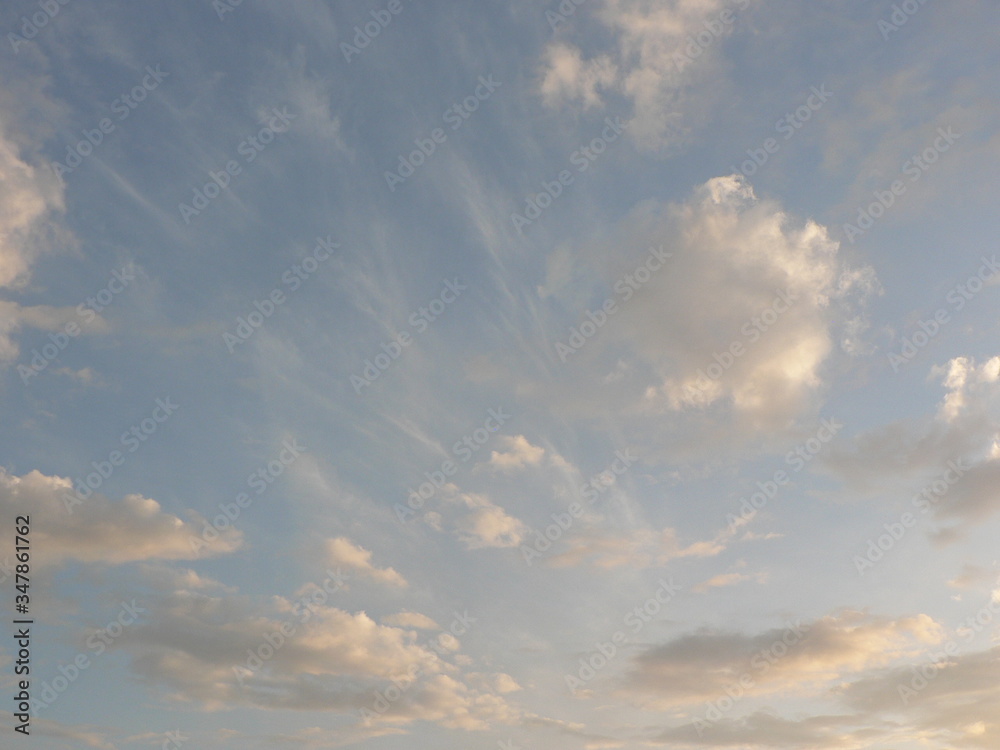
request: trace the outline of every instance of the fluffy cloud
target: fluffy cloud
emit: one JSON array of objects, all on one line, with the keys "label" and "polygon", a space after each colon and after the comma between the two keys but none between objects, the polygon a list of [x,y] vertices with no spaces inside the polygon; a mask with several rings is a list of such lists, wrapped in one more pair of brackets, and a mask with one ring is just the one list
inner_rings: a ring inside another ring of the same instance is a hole
[{"label": "fluffy cloud", "polygon": [[348,539],[342,537],[327,540],[325,545],[327,564],[333,566],[341,566],[359,573],[379,582],[398,587],[404,587],[408,585],[404,577],[391,568],[377,568],[371,562],[372,552],[355,544]]},{"label": "fluffy cloud", "polygon": [[494,503],[485,495],[472,493],[460,493],[453,502],[460,502],[471,511],[456,520],[456,528],[458,536],[468,549],[514,547],[519,546],[528,528],[519,520],[510,515],[502,508]]},{"label": "fluffy cloud", "polygon": [[188,522],[164,512],[156,501],[133,493],[116,502],[97,492],[76,504],[66,501],[67,497],[75,498],[71,480],[33,471],[19,478],[0,469],[0,515],[11,528],[17,515],[30,515],[32,533],[35,543],[33,558],[37,564],[54,565],[72,561],[114,564],[146,560],[186,560],[228,553],[239,547],[242,540],[240,533],[229,528],[212,542],[200,545],[200,552],[195,550],[194,540],[200,540],[203,524]]},{"label": "fluffy cloud", "polygon": [[[674,0],[670,2],[652,3],[642,0],[603,0],[595,14],[612,40],[612,49],[587,59],[578,47],[561,40],[552,41],[545,51],[539,90],[546,104],[555,108],[577,103],[586,108],[600,105],[607,94],[624,97],[631,102],[633,111],[629,131],[639,145],[655,149],[670,147],[683,140],[687,126],[685,122],[687,111],[701,106],[691,86],[712,74],[714,86],[704,88],[710,91],[719,89],[718,49],[722,40],[733,32],[740,12],[749,6],[749,0]],[[690,38],[699,34],[702,40],[696,44]]]},{"label": "fluffy cloud", "polygon": [[541,91],[544,100],[551,106],[558,106],[565,101],[580,100],[585,108],[601,104],[600,89],[610,87],[617,79],[617,70],[608,56],[604,55],[589,61],[583,61],[580,50],[566,43],[553,43],[547,49]]},{"label": "fluffy cloud", "polygon": [[[872,268],[848,266],[825,228],[812,221],[794,222],[774,200],[758,200],[751,186],[739,174],[708,180],[686,203],[666,205],[651,201],[636,206],[607,240],[583,251],[594,265],[603,266],[596,287],[604,286],[618,308],[605,327],[615,335],[598,333],[572,356],[565,387],[550,390],[553,401],[575,396],[579,411],[600,400],[618,415],[633,417],[645,434],[635,435],[635,442],[647,447],[668,442],[672,452],[694,453],[785,436],[802,428],[805,417],[815,417],[823,398],[826,372],[839,348],[844,358],[859,347],[851,338],[866,327],[865,301],[881,290]],[[651,247],[672,254],[660,267],[648,272]],[[579,371],[583,366],[598,370],[581,384]],[[620,374],[611,383],[605,376],[610,370]]]},{"label": "fluffy cloud", "polygon": [[[333,607],[311,605],[308,609],[281,597],[272,597],[266,605],[242,596],[211,597],[198,592],[176,591],[149,604],[150,614],[123,634],[113,646],[129,653],[133,670],[149,684],[166,687],[175,701],[196,701],[209,710],[242,705],[269,709],[324,710],[358,715],[358,726],[404,725],[416,720],[437,721],[444,726],[467,729],[484,729],[492,722],[511,722],[516,715],[499,694],[511,687],[504,679],[472,688],[443,656],[453,650],[433,640],[418,644],[412,631],[376,623],[364,612],[352,613]],[[393,681],[407,686],[400,698],[381,708],[374,704],[375,690],[384,690]]]},{"label": "fluffy cloud", "polygon": [[[0,119],[0,289],[15,289],[23,286],[28,280],[31,265],[35,257],[46,249],[51,241],[50,232],[46,232],[46,224],[53,215],[64,210],[63,189],[54,175],[27,162],[16,143],[5,135],[4,123]],[[8,364],[18,356],[18,347],[12,336],[23,324],[34,325],[45,330],[52,330],[53,308],[24,308],[12,302],[0,300],[0,364]]]},{"label": "fluffy cloud", "polygon": [[528,465],[538,465],[545,455],[545,449],[539,446],[532,445],[523,435],[507,436],[502,437],[502,445],[507,451],[503,452],[493,451],[489,461],[490,466],[499,470],[521,469]]},{"label": "fluffy cloud", "polygon": [[854,292],[866,293],[876,284],[869,269],[854,270],[844,266],[826,229],[811,221],[794,228],[785,213],[772,201],[756,201],[752,188],[738,175],[709,180],[698,192],[693,202],[681,207],[644,206],[634,211],[629,222],[634,246],[659,243],[676,249],[669,268],[652,279],[650,293],[637,296],[625,311],[628,316],[661,323],[631,329],[636,346],[663,376],[662,383],[648,392],[647,400],[678,411],[707,408],[722,402],[760,428],[786,427],[807,405],[822,383],[821,368],[835,347],[833,328],[844,321],[836,302]]},{"label": "fluffy cloud", "polygon": [[45,221],[52,213],[63,210],[63,191],[54,175],[28,163],[23,159],[19,147],[0,133],[0,287],[15,287],[24,283],[32,261],[42,248],[39,236]]}]

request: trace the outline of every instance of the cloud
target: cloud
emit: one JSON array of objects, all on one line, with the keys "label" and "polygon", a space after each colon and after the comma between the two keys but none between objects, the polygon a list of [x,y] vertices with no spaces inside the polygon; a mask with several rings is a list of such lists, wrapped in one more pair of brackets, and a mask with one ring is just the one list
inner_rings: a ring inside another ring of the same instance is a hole
[{"label": "cloud", "polygon": [[343,537],[326,540],[326,556],[327,564],[331,566],[341,566],[358,572],[374,580],[391,586],[404,587],[408,585],[406,580],[392,568],[379,569],[371,563],[372,552],[356,545],[348,539]]},{"label": "cloud", "polygon": [[407,611],[404,611],[396,614],[387,616],[382,618],[382,622],[387,625],[402,627],[432,630],[439,630],[440,626],[433,620],[425,615],[419,613]]},{"label": "cloud", "polygon": [[633,669],[626,677],[624,690],[638,699],[644,706],[662,710],[718,698],[744,675],[750,675],[752,685],[746,693],[756,695],[790,690],[807,691],[830,685],[849,675],[917,653],[920,645],[941,641],[943,631],[929,616],[920,615],[892,620],[854,611],[844,611],[810,622],[798,622],[754,635],[702,630],[647,649],[633,659]]},{"label": "cloud", "polygon": [[114,564],[150,560],[187,560],[228,553],[238,548],[243,540],[239,532],[228,529],[212,542],[204,543],[197,552],[192,541],[201,539],[203,524],[185,521],[163,511],[156,501],[138,494],[131,494],[116,502],[96,492],[75,504],[66,501],[67,496],[75,499],[71,480],[34,471],[19,477],[0,469],[0,515],[12,527],[16,515],[31,515],[32,536],[37,542],[33,558],[39,565],[56,565],[71,561]]},{"label": "cloud", "polygon": [[861,434],[848,446],[832,448],[824,460],[827,467],[846,482],[853,491],[871,492],[887,487],[898,487],[900,480],[911,480],[913,503],[923,511],[931,510],[939,521],[957,524],[938,534],[941,539],[954,538],[962,529],[981,522],[1000,510],[1000,499],[995,490],[1000,478],[1000,357],[994,357],[980,364],[970,357],[957,357],[940,367],[932,368],[931,375],[942,383],[945,393],[934,412],[888,424]]},{"label": "cloud", "polygon": [[[569,402],[574,410],[591,416],[598,403],[637,432],[629,437],[646,452],[668,450],[673,459],[748,445],[782,447],[817,415],[838,356],[846,359],[859,349],[853,338],[866,329],[866,302],[881,289],[872,268],[847,264],[825,228],[811,220],[796,221],[774,200],[758,199],[749,183],[737,174],[708,180],[684,203],[649,201],[638,204],[607,237],[581,250],[581,261],[595,266],[594,295],[603,293],[618,306],[604,328],[573,354],[563,382],[544,393],[551,403]],[[636,270],[653,258],[650,248],[672,253],[662,266],[641,276]],[[556,340],[567,341],[564,328]],[[593,370],[581,378],[581,367]]]},{"label": "cloud", "polygon": [[26,162],[22,157],[21,150],[0,129],[0,287],[19,287],[25,283],[32,261],[43,249],[44,222],[53,214],[64,210],[63,190],[54,174]]},{"label": "cloud", "polygon": [[719,574],[693,587],[692,591],[696,593],[703,593],[713,588],[718,588],[732,586],[748,580],[752,580],[751,576],[735,572],[733,573]]},{"label": "cloud", "polygon": [[485,495],[472,493],[461,493],[451,502],[458,502],[465,505],[471,511],[454,522],[459,539],[470,549],[515,547],[519,545],[527,532],[527,528],[523,522],[507,514],[505,510],[494,503]]},{"label": "cloud", "polygon": [[724,532],[712,540],[696,542],[683,547],[678,539],[676,530],[667,528],[660,531],[644,528],[625,531],[607,531],[594,527],[581,532],[567,540],[567,550],[549,556],[545,561],[552,567],[572,567],[587,564],[606,569],[627,566],[637,568],[665,565],[669,561],[686,557],[709,557],[717,555],[723,551],[731,534]]},{"label": "cloud", "polygon": [[31,719],[30,732],[34,735],[68,741],[75,747],[93,748],[97,750],[118,750],[118,746],[111,741],[110,734],[107,729],[86,725],[68,725],[61,722],[36,716]]},{"label": "cloud", "polygon": [[[270,597],[265,603],[245,596],[212,597],[201,592],[176,591],[148,603],[149,615],[128,629],[111,647],[128,652],[132,670],[150,685],[166,688],[172,700],[197,703],[204,711],[241,706],[279,710],[321,710],[358,716],[354,730],[430,720],[452,728],[485,729],[494,722],[511,723],[517,716],[498,693],[505,685],[495,681],[496,689],[468,685],[457,668],[442,657],[452,650],[414,641],[413,631],[375,623],[365,612],[352,613],[333,607],[312,605],[307,611],[284,597]],[[378,712],[373,705],[375,691],[384,691],[393,681],[406,686],[400,697]],[[360,709],[370,710],[363,718]]]},{"label": "cloud", "polygon": [[[28,283],[31,266],[36,257],[50,248],[53,242],[52,220],[64,210],[64,190],[53,173],[30,163],[24,158],[21,147],[8,136],[4,121],[0,116],[0,290],[18,290]],[[53,316],[64,319],[69,311],[46,307],[23,307],[10,301],[0,300],[0,365],[8,364],[17,358],[19,350],[13,336],[23,324],[54,331]]]},{"label": "cloud", "polygon": [[[1000,646],[943,658],[940,649],[887,671],[851,683],[839,691],[842,699],[854,709],[878,715],[888,713],[903,716],[907,724],[929,734],[946,737],[956,746],[976,748],[994,748],[1000,740],[1000,692]],[[914,678],[922,671],[929,676],[918,691],[914,687],[923,684]],[[912,692],[901,691],[901,686]]]},{"label": "cloud", "polygon": [[675,411],[700,410],[724,403],[739,417],[760,428],[785,427],[806,408],[822,384],[821,368],[835,347],[833,328],[846,322],[844,311],[834,303],[851,295],[869,293],[876,283],[870,269],[849,269],[838,257],[838,244],[830,239],[825,228],[809,220],[795,228],[776,202],[756,200],[752,188],[740,175],[712,179],[698,190],[693,201],[681,207],[640,206],[626,221],[631,246],[662,244],[675,250],[670,266],[651,280],[649,293],[638,295],[624,311],[626,316],[653,324],[629,330],[641,354],[662,374],[662,383],[647,392],[647,402]]},{"label": "cloud", "polygon": [[962,566],[961,572],[954,578],[947,582],[949,586],[961,589],[969,588],[979,584],[997,581],[999,572],[995,569],[967,563]]},{"label": "cloud", "polygon": [[[749,5],[748,0],[676,0],[672,2],[650,3],[644,0],[602,0],[594,15],[610,40],[610,50],[585,59],[580,48],[563,40],[554,40],[545,50],[539,87],[544,101],[549,107],[560,108],[579,103],[584,109],[601,105],[609,94],[631,102],[632,110],[629,132],[640,146],[656,150],[666,149],[685,140],[691,112],[703,109],[706,95],[718,95],[723,87],[718,59],[721,39],[732,34],[740,11]],[[704,37],[705,44],[694,45],[692,36]],[[693,86],[711,78],[712,86]],[[707,31],[709,23],[715,31]]]},{"label": "cloud", "polygon": [[556,42],[548,46],[545,53],[544,72],[540,87],[543,98],[548,106],[557,107],[568,101],[580,100],[586,108],[601,105],[599,90],[610,88],[618,76],[616,68],[608,56],[604,55],[588,61],[583,61],[580,50],[566,43]]},{"label": "cloud", "polygon": [[883,733],[868,727],[853,731],[847,729],[858,724],[858,720],[852,716],[824,715],[791,720],[763,710],[739,719],[723,718],[700,731],[691,723],[668,729],[658,734],[652,741],[658,744],[708,747],[759,748],[781,747],[796,748],[834,748],[838,750],[860,750],[871,746],[872,737]]},{"label": "cloud", "polygon": [[514,436],[504,436],[501,443],[508,451],[502,453],[497,451],[492,451],[489,461],[490,466],[498,470],[520,469],[528,465],[538,465],[544,457],[546,452],[544,448],[532,445],[522,434]]}]

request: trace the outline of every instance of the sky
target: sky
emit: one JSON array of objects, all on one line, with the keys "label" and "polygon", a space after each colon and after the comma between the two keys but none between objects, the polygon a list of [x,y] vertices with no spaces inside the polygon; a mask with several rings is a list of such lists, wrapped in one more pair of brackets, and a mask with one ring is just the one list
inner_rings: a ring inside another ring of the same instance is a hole
[{"label": "sky", "polygon": [[0,728],[37,750],[176,748],[584,750],[805,748],[899,750],[1000,747],[1000,351],[997,187],[1000,161],[998,6],[991,2],[780,0],[315,0],[128,3],[121,0],[12,0],[0,10],[0,593]]}]

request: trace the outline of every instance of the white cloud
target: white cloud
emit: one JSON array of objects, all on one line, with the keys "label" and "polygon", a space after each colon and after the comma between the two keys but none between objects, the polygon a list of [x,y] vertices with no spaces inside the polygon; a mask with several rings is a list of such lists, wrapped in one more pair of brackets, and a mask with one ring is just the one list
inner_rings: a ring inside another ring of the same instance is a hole
[{"label": "white cloud", "polygon": [[490,466],[498,470],[519,469],[529,465],[537,466],[542,460],[546,452],[544,448],[533,445],[522,435],[503,436],[502,441],[505,452],[492,451],[489,462]]},{"label": "white cloud", "polygon": [[608,56],[604,55],[588,61],[583,61],[580,50],[568,44],[557,42],[550,45],[546,50],[545,69],[541,86],[541,93],[546,103],[551,106],[558,106],[565,101],[580,100],[586,108],[602,104],[599,90],[609,88],[617,79],[617,69]]},{"label": "white cloud", "polygon": [[[603,0],[594,13],[612,39],[612,50],[585,59],[580,48],[561,40],[551,42],[546,49],[540,88],[544,100],[549,107],[560,108],[578,102],[585,108],[603,104],[602,91],[630,100],[633,110],[628,131],[640,146],[655,149],[670,148],[685,138],[690,112],[704,106],[698,100],[719,92],[722,86],[718,60],[722,41],[737,26],[739,13],[749,5],[748,0],[677,0],[655,3],[644,0]],[[707,33],[704,44],[693,45],[689,37]],[[691,85],[703,82],[712,75],[711,86],[695,87]],[[712,23],[715,33],[706,32],[706,22]],[[719,16],[729,10],[724,22]]]},{"label": "white cloud", "polygon": [[32,557],[38,564],[55,565],[71,561],[114,564],[147,560],[187,560],[228,553],[238,548],[242,540],[241,534],[231,529],[224,531],[213,541],[194,546],[193,540],[201,541],[203,525],[195,520],[187,522],[162,510],[159,502],[133,493],[116,502],[96,492],[75,504],[66,501],[67,496],[75,499],[71,480],[33,471],[19,478],[0,469],[0,514],[12,526],[16,515],[31,515],[32,534],[38,545]]},{"label": "white cloud", "polygon": [[[54,232],[50,226],[54,216],[64,210],[64,190],[52,172],[30,163],[25,158],[19,145],[7,136],[4,121],[0,117],[0,289],[19,289],[28,283],[31,266],[36,257],[52,245]],[[8,364],[17,358],[20,349],[12,336],[25,324],[48,330],[55,330],[54,318],[65,318],[71,311],[45,307],[23,307],[10,301],[0,300],[0,365]]]},{"label": "white cloud", "polygon": [[396,587],[404,587],[408,585],[405,579],[392,568],[377,568],[372,563],[372,552],[355,544],[345,537],[337,537],[326,541],[326,563],[331,566],[341,566],[359,573],[379,582]]},{"label": "white cloud", "polygon": [[[511,686],[505,681],[471,687],[461,676],[457,667],[442,658],[453,650],[415,642],[413,631],[375,623],[365,612],[351,613],[334,607],[314,606],[303,617],[292,601],[273,596],[264,604],[244,596],[215,597],[196,592],[176,591],[147,604],[150,611],[142,621],[130,627],[112,646],[130,654],[132,669],[150,684],[167,688],[173,701],[196,702],[205,710],[242,706],[268,709],[333,711],[358,717],[351,731],[433,720],[446,727],[483,730],[495,722],[512,723],[517,715],[499,694]],[[408,685],[402,696],[378,713],[373,708],[375,692],[384,690],[393,680]],[[363,718],[358,712],[367,708],[370,714]]]},{"label": "white cloud", "polygon": [[[573,380],[550,390],[551,401],[575,397],[579,410],[600,399],[621,416],[631,417],[644,433],[635,440],[650,450],[659,443],[669,443],[673,455],[708,450],[716,455],[721,447],[765,442],[800,430],[805,419],[814,417],[823,401],[826,374],[839,350],[844,358],[850,333],[865,329],[865,302],[881,290],[871,268],[848,266],[825,228],[811,220],[795,221],[774,200],[758,200],[751,186],[739,174],[708,180],[686,203],[670,204],[648,201],[635,207],[608,239],[585,250],[594,264],[604,266],[599,273],[618,309],[601,332],[575,353],[566,374]],[[635,290],[617,282],[634,271],[652,246],[673,254]],[[598,388],[588,383],[604,380],[611,369],[620,376]],[[582,366],[595,370],[588,378],[579,376]]]},{"label": "white cloud", "polygon": [[515,547],[520,544],[527,530],[526,526],[519,520],[507,514],[505,510],[494,503],[485,495],[470,493],[461,493],[456,500],[471,510],[457,520],[455,525],[459,538],[469,549]]}]

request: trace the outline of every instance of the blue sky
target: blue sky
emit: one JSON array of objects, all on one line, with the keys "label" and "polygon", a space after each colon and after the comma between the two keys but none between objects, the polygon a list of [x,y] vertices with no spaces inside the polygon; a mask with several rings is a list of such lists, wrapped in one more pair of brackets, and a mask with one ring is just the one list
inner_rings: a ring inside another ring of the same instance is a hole
[{"label": "blue sky", "polygon": [[[662,0],[287,2],[18,2],[0,11],[0,353],[4,612],[14,614],[14,519],[31,516],[31,738],[38,748],[648,748],[993,748],[1000,741],[998,511],[1000,420],[995,192],[998,156],[996,9],[991,3]],[[4,694],[17,692],[15,641],[0,642]],[[22,723],[4,705],[4,732]]]}]

